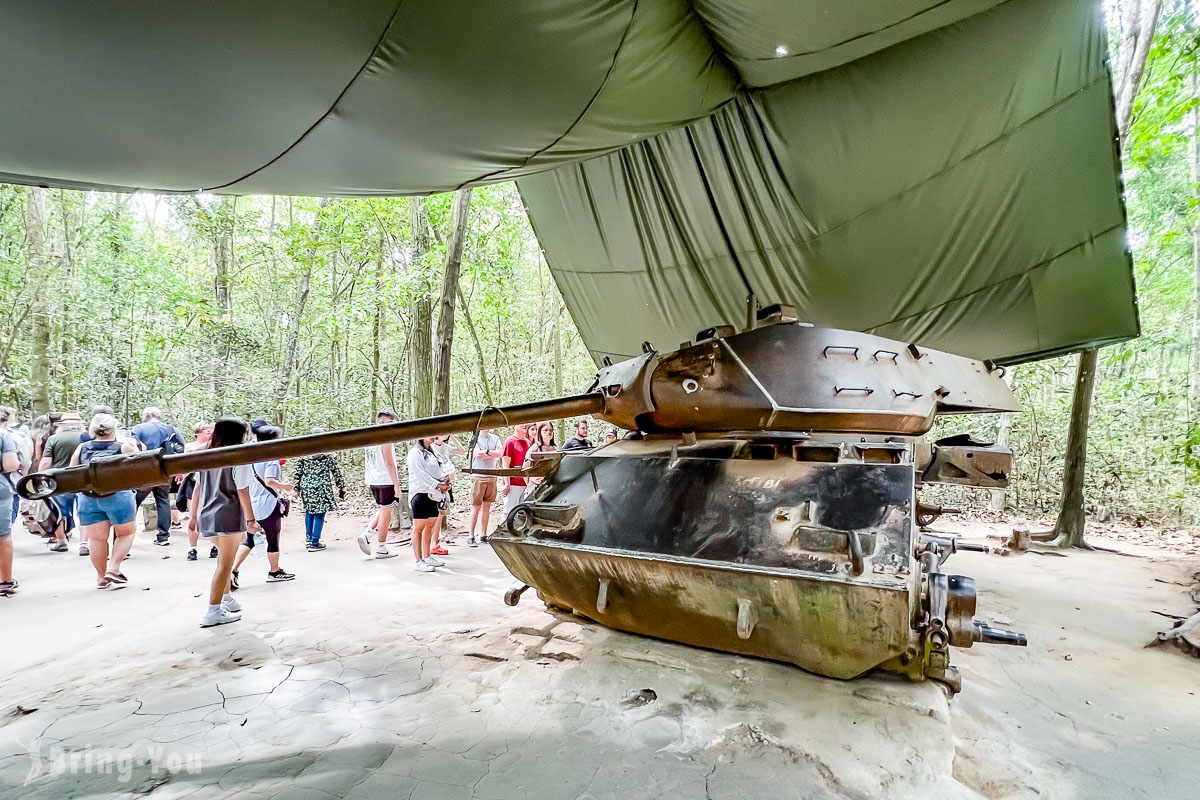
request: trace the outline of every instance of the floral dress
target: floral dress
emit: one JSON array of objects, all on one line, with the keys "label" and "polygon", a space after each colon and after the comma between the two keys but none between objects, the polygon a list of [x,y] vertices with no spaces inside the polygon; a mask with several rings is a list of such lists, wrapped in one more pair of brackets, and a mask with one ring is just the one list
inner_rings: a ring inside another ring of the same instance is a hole
[{"label": "floral dress", "polygon": [[344,495],[345,488],[343,476],[335,459],[330,454],[320,454],[315,456],[302,458],[297,461],[294,473],[294,482],[306,512],[312,514],[322,514],[334,509],[336,505],[333,492],[333,483],[337,486],[339,493]]}]

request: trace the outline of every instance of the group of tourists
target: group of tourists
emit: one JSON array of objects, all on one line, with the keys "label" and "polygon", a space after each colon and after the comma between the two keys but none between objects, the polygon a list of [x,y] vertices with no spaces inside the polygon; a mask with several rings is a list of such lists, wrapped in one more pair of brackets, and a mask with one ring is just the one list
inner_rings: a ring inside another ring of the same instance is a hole
[{"label": "group of tourists", "polygon": [[[188,561],[198,561],[203,544],[216,562],[201,627],[220,625],[239,620],[243,608],[233,594],[239,587],[239,571],[252,551],[267,560],[266,582],[293,581],[295,575],[281,567],[280,532],[294,498],[303,506],[306,551],[325,551],[322,536],[326,516],[346,494],[345,480],[336,459],[327,452],[289,461],[290,480],[284,480],[284,462],[274,459],[241,466],[202,470],[176,478],[170,485],[98,496],[88,493],[55,495],[52,501],[18,501],[14,489],[18,477],[30,471],[76,466],[154,449],[171,454],[281,438],[284,431],[260,418],[248,424],[234,416],[195,424],[189,443],[178,428],[164,422],[159,408],[146,407],[140,423],[127,430],[120,426],[110,407],[97,406],[86,426],[78,413],[53,413],[37,419],[31,429],[20,425],[16,410],[0,407],[0,529],[0,595],[13,595],[19,587],[12,574],[11,528],[20,509],[29,531],[43,535],[51,552],[69,552],[68,541],[78,527],[78,555],[90,557],[98,589],[118,590],[130,584],[123,567],[132,547],[138,509],[152,493],[155,510],[155,545],[169,546],[173,531],[187,526]],[[456,470],[452,457],[468,453],[455,436],[435,436],[413,442],[405,460],[408,490],[402,487],[395,445],[385,444],[366,448],[363,478],[377,509],[356,542],[365,555],[378,560],[401,555],[389,546],[409,543],[403,532],[390,538],[397,513],[411,517],[411,545],[415,571],[429,574],[446,565],[446,514],[452,504]],[[502,499],[506,517],[542,479],[522,474],[490,475],[485,472],[533,467],[540,455],[558,450],[553,423],[517,424],[505,441],[490,429],[479,430],[473,438],[468,546],[474,547],[490,538],[492,504]],[[580,419],[562,450],[591,449],[587,420]],[[376,424],[395,423],[397,414],[387,409],[377,412]]]}]

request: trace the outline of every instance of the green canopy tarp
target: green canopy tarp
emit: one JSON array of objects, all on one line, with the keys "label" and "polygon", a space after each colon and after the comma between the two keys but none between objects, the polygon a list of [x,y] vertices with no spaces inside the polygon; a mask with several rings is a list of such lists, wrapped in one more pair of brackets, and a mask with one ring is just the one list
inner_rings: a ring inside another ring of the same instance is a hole
[{"label": "green canopy tarp", "polygon": [[1137,335],[1137,318],[1124,225],[1103,16],[1099,0],[533,0],[527,2],[316,0],[147,4],[125,0],[85,5],[20,0],[6,5],[0,45],[0,180],[70,187],[338,195],[412,194],[516,178],[547,259],[586,344],[596,356],[636,354],[643,339],[669,350],[709,325],[744,321],[746,296],[794,305],[806,321],[876,332],[970,355],[1015,362]]}]

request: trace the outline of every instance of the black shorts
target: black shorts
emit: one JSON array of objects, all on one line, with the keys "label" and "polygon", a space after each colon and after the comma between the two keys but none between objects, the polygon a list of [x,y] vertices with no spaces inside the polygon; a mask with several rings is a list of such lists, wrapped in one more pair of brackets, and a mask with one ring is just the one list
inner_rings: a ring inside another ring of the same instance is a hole
[{"label": "black shorts", "polygon": [[371,486],[370,489],[377,505],[383,507],[396,505],[397,501],[395,491],[395,487],[390,484],[385,486]]},{"label": "black shorts", "polygon": [[423,493],[419,493],[411,496],[410,506],[414,520],[432,519],[439,516],[440,511],[438,502],[430,498],[428,494]]}]

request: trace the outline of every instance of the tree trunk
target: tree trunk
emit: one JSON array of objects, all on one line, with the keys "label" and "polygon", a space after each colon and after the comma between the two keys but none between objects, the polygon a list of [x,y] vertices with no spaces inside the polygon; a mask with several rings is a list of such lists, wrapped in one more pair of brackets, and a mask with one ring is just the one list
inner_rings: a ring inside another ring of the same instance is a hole
[{"label": "tree trunk", "polygon": [[1088,422],[1095,381],[1099,349],[1093,348],[1084,351],[1079,355],[1073,396],[1063,481],[1062,506],[1054,531],[1056,545],[1066,547],[1090,548],[1084,540],[1085,526],[1084,485]]},{"label": "tree trunk", "polygon": [[493,406],[494,402],[486,371],[485,359],[477,332],[467,303],[459,286],[458,293],[459,301],[461,305],[469,334],[471,338],[477,357],[479,375],[482,389],[488,406]]},{"label": "tree trunk", "polygon": [[[1190,351],[1189,390],[1189,427],[1200,426],[1200,219],[1191,226],[1191,237],[1193,265],[1193,298]],[[1189,116],[1189,159],[1192,188],[1192,199],[1194,206],[1200,205],[1200,108],[1193,107]],[[1189,84],[1192,98],[1200,95],[1195,63],[1193,61]],[[1196,440],[1189,429],[1189,440]]]},{"label": "tree trunk", "polygon": [[[556,397],[563,397],[563,358],[561,338],[561,319],[563,308],[560,300],[556,305],[552,332],[554,343],[554,391]],[[565,421],[561,418],[556,421],[556,440],[560,448],[565,442]]]},{"label": "tree trunk", "polygon": [[75,333],[72,327],[72,315],[73,305],[71,298],[74,270],[73,231],[72,216],[68,209],[68,195],[63,190],[59,190],[58,197],[62,226],[63,244],[61,265],[63,274],[61,300],[58,306],[59,327],[62,332],[60,338],[60,361],[63,372],[61,391],[61,408],[75,408],[76,404],[73,380],[74,376],[74,351]]},{"label": "tree trunk", "polygon": [[[1098,349],[1088,349],[1079,354],[1066,451],[1060,512],[1054,529],[1056,545],[1087,548],[1085,539],[1084,476],[1089,416],[1098,362]],[[1125,143],[1161,8],[1161,0],[1130,0],[1122,10],[1122,33],[1119,71],[1115,88],[1116,123],[1121,144]]]},{"label": "tree trunk", "polygon": [[450,411],[451,363],[455,317],[455,310],[465,237],[468,225],[469,211],[472,189],[458,189],[454,197],[451,234],[447,245],[446,262],[439,308],[437,332],[437,361],[435,403],[434,414],[446,414]]},{"label": "tree trunk", "polygon": [[[311,239],[312,243],[307,252],[304,269],[300,276],[297,286],[296,298],[290,319],[284,347],[284,359],[278,381],[273,408],[273,416],[276,424],[281,425],[285,422],[285,408],[289,390],[292,384],[295,371],[297,349],[301,322],[309,297],[313,265],[318,255],[318,245],[322,231],[323,219],[322,212],[328,204],[328,198],[321,198],[318,202],[318,208]],[[274,199],[271,212],[274,214]]]},{"label": "tree trunk", "polygon": [[[225,396],[228,383],[229,362],[231,354],[229,331],[225,328],[232,324],[229,276],[232,256],[232,240],[231,223],[223,213],[217,212],[218,227],[213,236],[214,299],[220,317],[214,362],[213,383],[213,410],[215,418],[223,417],[225,410]],[[221,201],[222,205],[231,202],[226,199]]]},{"label": "tree trunk", "polygon": [[1139,90],[1161,10],[1162,0],[1125,0],[1121,10],[1121,42],[1115,96],[1116,118],[1119,134],[1123,142],[1131,121],[1136,98]]},{"label": "tree trunk", "polygon": [[126,304],[124,294],[127,288],[124,281],[125,265],[125,251],[123,234],[121,230],[121,218],[124,208],[124,199],[108,196],[113,206],[106,216],[106,238],[109,244],[107,255],[110,261],[111,272],[109,326],[111,370],[108,374],[108,385],[101,395],[111,397],[125,385],[125,368],[117,355],[121,348],[120,326],[116,323],[121,317]]},{"label": "tree trunk", "polygon": [[410,224],[413,247],[413,265],[416,278],[416,298],[414,304],[414,321],[409,344],[413,369],[413,413],[417,418],[432,415],[433,400],[432,305],[428,266],[425,262],[430,248],[428,215],[425,197],[412,197],[410,201]]},{"label": "tree trunk", "polygon": [[383,250],[382,243],[377,257],[376,264],[374,289],[375,299],[372,332],[371,368],[369,402],[368,416],[379,408],[378,397],[378,389],[380,381],[381,353],[381,340],[383,336],[384,315],[384,306],[382,298],[383,285],[382,278]]},{"label": "tree trunk", "polygon": [[50,339],[49,270],[45,252],[45,212],[44,189],[30,186],[27,190],[25,212],[26,242],[29,281],[32,288],[31,372],[33,416],[49,413],[50,408],[50,382],[49,357]]}]

